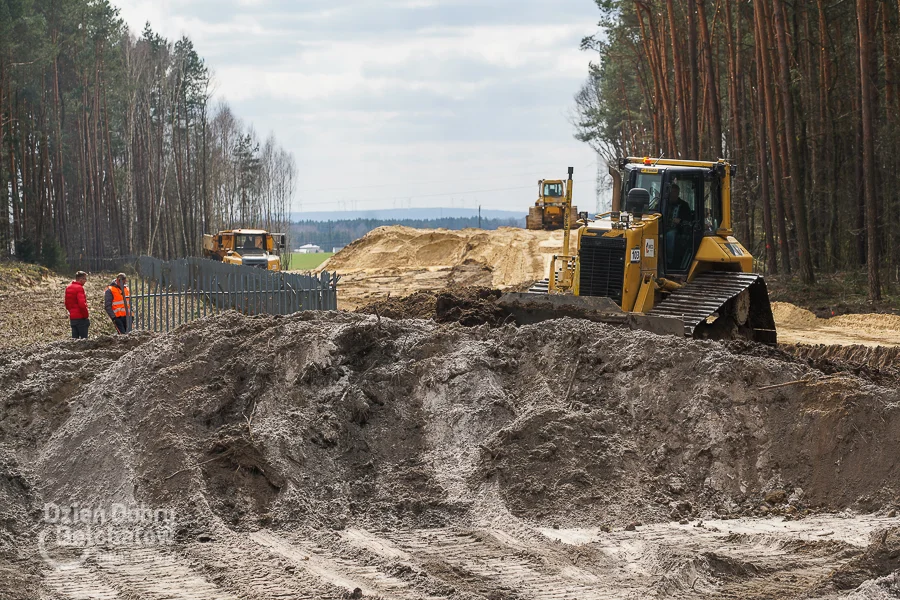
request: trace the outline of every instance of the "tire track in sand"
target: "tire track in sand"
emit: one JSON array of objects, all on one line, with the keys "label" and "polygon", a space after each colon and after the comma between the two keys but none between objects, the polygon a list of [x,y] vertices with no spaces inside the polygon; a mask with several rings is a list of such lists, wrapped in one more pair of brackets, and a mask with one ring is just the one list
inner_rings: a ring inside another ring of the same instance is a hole
[{"label": "tire track in sand", "polygon": [[487,597],[496,597],[514,590],[517,597],[539,600],[603,600],[622,597],[618,591],[599,589],[600,580],[593,574],[573,566],[554,568],[527,551],[527,546],[524,542],[511,545],[490,532],[453,529],[432,529],[388,534],[388,538],[380,538],[368,532],[350,532],[344,537],[349,543],[374,551],[383,548],[385,558],[410,557],[420,563],[426,571],[437,577],[454,579],[449,584],[459,584]]}]

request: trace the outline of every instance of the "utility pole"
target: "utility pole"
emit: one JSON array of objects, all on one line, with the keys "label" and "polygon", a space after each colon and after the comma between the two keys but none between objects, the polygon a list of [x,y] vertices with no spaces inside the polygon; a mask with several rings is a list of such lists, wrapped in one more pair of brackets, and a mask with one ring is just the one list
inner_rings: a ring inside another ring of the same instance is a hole
[{"label": "utility pole", "polygon": [[478,228],[481,229],[481,207],[479,204],[478,209]]}]

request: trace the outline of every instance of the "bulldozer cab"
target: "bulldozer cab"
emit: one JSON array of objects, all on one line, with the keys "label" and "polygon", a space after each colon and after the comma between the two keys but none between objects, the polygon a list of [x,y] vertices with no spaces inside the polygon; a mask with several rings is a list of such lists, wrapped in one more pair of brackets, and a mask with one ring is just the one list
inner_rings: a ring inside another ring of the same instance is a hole
[{"label": "bulldozer cab", "polygon": [[545,198],[562,198],[565,194],[565,187],[562,181],[545,182],[542,182],[542,190],[541,195]]},{"label": "bulldozer cab", "polygon": [[660,259],[658,266],[661,276],[678,277],[687,276],[704,236],[726,235],[731,232],[722,230],[723,201],[722,194],[724,169],[688,166],[666,166],[626,165],[622,197],[628,199],[630,190],[640,188],[646,190],[650,197],[643,206],[625,206],[626,211],[642,213],[655,213],[660,215]]}]

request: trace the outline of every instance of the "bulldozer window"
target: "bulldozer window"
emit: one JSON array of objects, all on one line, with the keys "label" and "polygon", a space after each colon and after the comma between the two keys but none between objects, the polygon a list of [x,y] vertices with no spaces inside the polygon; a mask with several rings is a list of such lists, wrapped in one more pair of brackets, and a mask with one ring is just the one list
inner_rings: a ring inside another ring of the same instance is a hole
[{"label": "bulldozer window", "polygon": [[704,183],[702,173],[683,172],[674,174],[667,191],[668,195],[665,205],[666,212],[664,221],[665,235],[665,253],[666,271],[671,272],[681,272],[686,270],[692,261],[698,239],[695,240],[695,225],[703,198]]},{"label": "bulldozer window", "polygon": [[660,212],[660,206],[662,179],[662,173],[642,173],[638,172],[635,176],[635,184],[629,188],[626,192],[634,188],[642,188],[647,190],[650,195],[650,202],[646,210],[649,212]]},{"label": "bulldozer window", "polygon": [[563,184],[559,183],[549,183],[544,185],[543,195],[546,197],[564,197]]},{"label": "bulldozer window", "polygon": [[722,203],[721,192],[718,178],[712,177],[707,180],[704,189],[704,235],[715,235],[722,222]]}]

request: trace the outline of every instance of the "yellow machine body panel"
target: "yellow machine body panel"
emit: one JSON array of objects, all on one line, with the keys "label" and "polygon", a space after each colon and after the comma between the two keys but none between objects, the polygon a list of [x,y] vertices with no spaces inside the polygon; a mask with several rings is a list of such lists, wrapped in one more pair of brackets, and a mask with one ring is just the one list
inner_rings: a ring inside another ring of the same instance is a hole
[{"label": "yellow machine body panel", "polygon": [[[622,289],[621,308],[629,312],[644,312],[636,309],[639,293],[642,286],[655,277],[658,267],[657,241],[659,236],[659,215],[654,214],[633,222],[629,229],[600,229],[589,226],[581,228],[578,233],[578,248],[582,248],[586,239],[600,237],[620,239],[624,241],[625,251],[624,277]],[[579,259],[576,263],[576,273],[573,291],[575,295],[581,295],[580,287],[582,263]],[[650,310],[651,306],[642,308]]]}]

